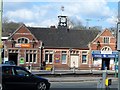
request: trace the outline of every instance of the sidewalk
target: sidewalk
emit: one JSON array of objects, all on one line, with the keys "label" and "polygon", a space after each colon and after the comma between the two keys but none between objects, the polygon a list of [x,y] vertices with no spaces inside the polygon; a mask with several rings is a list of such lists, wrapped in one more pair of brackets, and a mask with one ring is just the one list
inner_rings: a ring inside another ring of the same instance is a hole
[{"label": "sidewalk", "polygon": [[[101,79],[103,78],[101,77],[44,77],[46,78],[51,82],[77,82],[90,81],[96,81],[97,82]],[[118,80],[118,78],[110,77],[107,78],[112,79],[112,81]]]},{"label": "sidewalk", "polygon": [[[79,74],[102,74],[102,73],[106,71],[104,70],[75,70],[75,72],[72,70],[57,70],[53,71],[41,70],[32,70],[32,73],[37,74],[70,74],[74,73]],[[107,70],[107,73],[110,74],[115,74],[115,70]]]}]

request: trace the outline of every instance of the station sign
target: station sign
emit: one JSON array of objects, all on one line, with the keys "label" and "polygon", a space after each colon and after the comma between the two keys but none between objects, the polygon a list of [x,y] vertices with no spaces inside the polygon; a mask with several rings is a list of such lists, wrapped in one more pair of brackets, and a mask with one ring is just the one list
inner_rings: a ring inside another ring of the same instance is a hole
[{"label": "station sign", "polygon": [[30,44],[15,44],[15,47],[20,48],[30,48]]},{"label": "station sign", "polygon": [[114,54],[93,54],[91,55],[95,58],[117,58],[118,56]]}]

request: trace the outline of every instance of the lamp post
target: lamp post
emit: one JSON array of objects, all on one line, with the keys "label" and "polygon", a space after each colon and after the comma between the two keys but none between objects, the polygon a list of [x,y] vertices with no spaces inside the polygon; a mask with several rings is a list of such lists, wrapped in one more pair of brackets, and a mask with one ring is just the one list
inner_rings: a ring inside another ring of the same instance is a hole
[{"label": "lamp post", "polygon": [[2,33],[2,16],[3,6],[3,2],[4,1],[0,0],[0,65],[2,63],[2,59],[1,55],[2,51],[1,52],[2,44],[2,39],[1,41]]},{"label": "lamp post", "polygon": [[118,90],[120,90],[120,73],[119,75],[120,71],[120,19],[117,24],[117,45],[118,57],[118,62],[119,60],[118,65]]},{"label": "lamp post", "polygon": [[97,50],[100,50],[100,41],[97,41]]}]

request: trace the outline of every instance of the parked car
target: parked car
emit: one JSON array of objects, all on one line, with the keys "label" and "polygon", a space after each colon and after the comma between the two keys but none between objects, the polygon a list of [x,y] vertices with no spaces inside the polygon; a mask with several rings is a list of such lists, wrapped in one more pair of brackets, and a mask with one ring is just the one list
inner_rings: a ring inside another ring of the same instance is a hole
[{"label": "parked car", "polygon": [[5,61],[4,65],[5,64],[15,65],[15,62],[13,61]]},{"label": "parked car", "polygon": [[46,79],[39,76],[35,75],[31,73],[26,69],[22,67],[14,65],[13,65],[4,64],[0,66],[0,71],[2,72],[1,76],[2,74],[2,84],[0,84],[0,88],[3,90],[19,90],[17,89],[22,90],[49,90],[50,88],[50,82]]}]

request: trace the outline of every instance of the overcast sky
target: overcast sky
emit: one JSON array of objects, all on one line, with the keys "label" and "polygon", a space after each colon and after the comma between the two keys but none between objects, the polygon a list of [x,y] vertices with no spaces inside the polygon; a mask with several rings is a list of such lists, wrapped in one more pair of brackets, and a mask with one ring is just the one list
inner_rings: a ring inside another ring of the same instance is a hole
[{"label": "overcast sky", "polygon": [[[104,28],[115,27],[116,25],[117,18],[118,4],[118,0],[81,0],[12,0],[12,3],[11,0],[3,0],[3,17],[6,17],[10,20],[8,21],[22,22],[26,24],[27,26],[48,27],[52,25],[57,25],[58,23],[58,15],[67,15],[70,20],[74,20],[82,22],[83,25],[92,26],[101,26]],[[64,6],[64,10],[62,13],[61,9],[61,6]],[[87,23],[88,18],[90,21]]]}]

